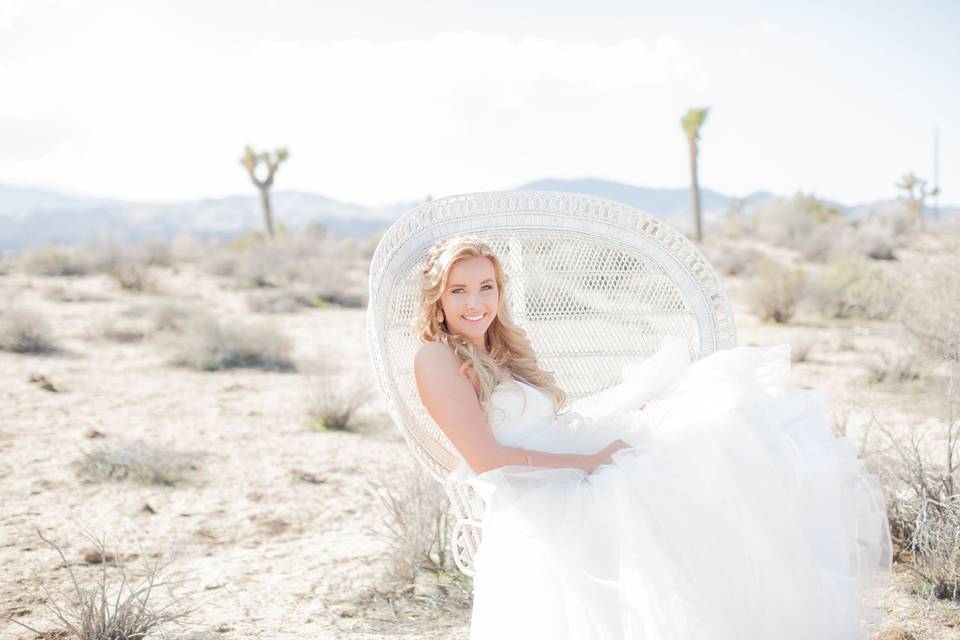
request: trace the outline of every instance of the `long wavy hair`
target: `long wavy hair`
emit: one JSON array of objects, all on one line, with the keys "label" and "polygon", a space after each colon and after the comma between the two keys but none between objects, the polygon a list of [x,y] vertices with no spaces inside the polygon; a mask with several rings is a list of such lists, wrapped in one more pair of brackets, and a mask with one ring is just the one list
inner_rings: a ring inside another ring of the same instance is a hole
[{"label": "long wavy hair", "polygon": [[[421,295],[416,321],[416,332],[421,342],[442,342],[452,349],[460,365],[461,374],[473,373],[479,384],[478,395],[481,405],[486,408],[490,398],[499,383],[510,376],[538,388],[553,399],[555,410],[559,413],[568,400],[566,394],[557,384],[553,374],[540,368],[526,331],[515,323],[505,303],[505,292],[508,279],[498,258],[483,240],[470,236],[459,236],[438,241],[428,252],[425,266],[421,276]],[[451,333],[442,314],[441,295],[446,289],[451,268],[461,260],[484,256],[490,260],[494,268],[498,292],[497,314],[485,335],[488,351],[484,351],[459,334]]]}]

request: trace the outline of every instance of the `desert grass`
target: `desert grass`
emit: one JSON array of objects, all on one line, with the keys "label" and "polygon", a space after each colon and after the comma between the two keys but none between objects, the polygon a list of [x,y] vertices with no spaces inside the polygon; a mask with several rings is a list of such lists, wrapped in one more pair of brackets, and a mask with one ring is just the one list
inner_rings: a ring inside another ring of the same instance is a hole
[{"label": "desert grass", "polygon": [[52,351],[55,347],[52,337],[52,333],[50,325],[42,315],[35,311],[18,305],[11,300],[0,310],[0,350],[18,353],[43,353]]},{"label": "desert grass", "polygon": [[293,371],[295,367],[291,357],[292,343],[288,337],[273,326],[264,323],[229,322],[204,315],[197,315],[186,320],[181,331],[169,334],[166,341],[171,352],[171,363],[203,371],[215,371],[232,368],[251,368],[276,371]]},{"label": "desert grass", "polygon": [[97,480],[118,481],[130,481],[146,485],[173,486],[185,478],[188,473],[197,469],[197,455],[156,446],[140,441],[130,443],[116,444],[102,444],[89,451],[84,451],[81,459],[75,462],[74,467],[80,477]]},{"label": "desert grass", "polygon": [[357,411],[372,398],[374,392],[370,385],[361,378],[347,375],[333,368],[317,378],[311,386],[311,391],[307,414],[311,428],[318,431],[336,430],[341,431],[353,430],[356,426],[354,420]]},{"label": "desert grass", "polygon": [[411,461],[397,473],[386,479],[369,481],[370,488],[382,502],[385,514],[380,528],[375,530],[386,542],[387,578],[377,595],[410,596],[438,607],[468,608],[472,601],[472,583],[456,568],[451,549],[452,532],[455,518],[443,486],[418,465]]},{"label": "desert grass", "polygon": [[802,363],[808,361],[811,353],[816,342],[816,338],[812,335],[808,333],[798,336],[790,341],[791,353],[791,363]]},{"label": "desert grass", "polygon": [[[107,550],[105,538],[95,536],[84,530],[83,535],[94,547],[85,554],[86,563],[99,565],[100,569],[94,582],[85,582],[77,573],[61,547],[38,531],[40,539],[55,550],[68,572],[73,590],[72,598],[52,594],[44,585],[46,607],[52,629],[41,630],[10,617],[11,621],[31,631],[41,638],[72,638],[76,640],[139,640],[157,636],[166,637],[169,628],[188,626],[190,617],[200,608],[193,597],[176,595],[174,590],[187,581],[181,577],[168,577],[170,566],[158,562],[146,563],[144,575],[135,582],[121,553]],[[166,604],[157,604],[158,594],[164,588],[168,594]]]}]

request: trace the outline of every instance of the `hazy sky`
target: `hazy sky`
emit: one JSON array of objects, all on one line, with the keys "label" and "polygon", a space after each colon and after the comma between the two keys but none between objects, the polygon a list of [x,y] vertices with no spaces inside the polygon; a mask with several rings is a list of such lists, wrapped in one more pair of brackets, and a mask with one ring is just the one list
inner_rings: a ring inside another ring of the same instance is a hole
[{"label": "hazy sky", "polygon": [[907,171],[933,178],[933,127],[940,126],[942,203],[960,202],[960,2],[783,2],[680,2],[521,0],[484,2],[393,0],[82,1],[0,0],[0,183],[57,188],[79,193],[144,200],[172,200],[254,192],[238,160],[247,142],[260,149],[288,145],[292,157],[278,172],[275,188],[307,190],[366,205],[473,191],[509,188],[542,177],[597,177],[656,187],[686,186],[689,178],[687,147],[678,119],[690,105],[712,107],[702,134],[701,184],[738,196],[760,188],[788,194],[801,188],[850,204],[895,196],[894,182]]}]

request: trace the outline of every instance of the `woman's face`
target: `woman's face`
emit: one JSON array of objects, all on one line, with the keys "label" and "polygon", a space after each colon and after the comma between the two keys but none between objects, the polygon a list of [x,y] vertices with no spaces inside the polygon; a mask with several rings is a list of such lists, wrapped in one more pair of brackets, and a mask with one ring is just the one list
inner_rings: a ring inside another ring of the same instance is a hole
[{"label": "woman's face", "polygon": [[440,303],[444,313],[448,330],[453,333],[462,335],[469,341],[485,349],[485,334],[497,314],[499,295],[494,266],[488,258],[481,256],[462,260],[454,264],[450,271],[445,291],[441,294]]}]

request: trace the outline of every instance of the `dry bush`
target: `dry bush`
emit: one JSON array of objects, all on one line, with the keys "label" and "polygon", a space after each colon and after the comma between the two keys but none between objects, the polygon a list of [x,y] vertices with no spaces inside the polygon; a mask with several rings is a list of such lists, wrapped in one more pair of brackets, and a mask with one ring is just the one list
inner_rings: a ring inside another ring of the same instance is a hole
[{"label": "dry bush", "polygon": [[110,298],[97,293],[69,288],[59,285],[55,285],[46,290],[45,298],[59,302],[74,302],[83,303],[108,301]]},{"label": "dry bush", "polygon": [[401,472],[392,474],[386,480],[380,481],[369,480],[371,488],[381,501],[386,510],[382,530],[377,531],[387,542],[388,573],[394,590],[412,590],[416,595],[454,606],[469,607],[473,592],[466,578],[456,567],[451,548],[452,532],[455,521],[448,498],[441,484],[431,477],[421,468],[409,462]]},{"label": "dry bush", "polygon": [[296,289],[300,301],[311,307],[326,303],[342,306],[364,306],[367,301],[367,271],[369,262],[364,256],[363,247],[352,240],[337,238],[323,230],[307,229],[296,234],[279,237],[272,241],[266,241],[256,235],[243,237],[209,256],[205,264],[206,270],[215,275],[233,278],[240,286],[255,287],[292,287]]},{"label": "dry bush", "polygon": [[0,308],[0,350],[22,353],[42,353],[51,351],[55,348],[52,340],[50,326],[44,317],[35,311],[20,307],[15,307],[11,301],[4,308]]},{"label": "dry bush", "polygon": [[812,195],[798,193],[792,199],[778,198],[771,198],[758,205],[751,220],[754,235],[769,244],[798,250],[806,259],[818,261],[825,260],[833,254],[835,243],[844,226],[843,213]]},{"label": "dry bush", "polygon": [[[930,594],[937,598],[960,600],[960,463],[956,446],[960,438],[960,299],[955,294],[960,291],[960,278],[948,263],[920,273],[912,286],[908,288],[900,317],[917,350],[933,357],[938,367],[930,366],[930,371],[943,368],[939,416],[923,430],[912,424],[906,437],[900,437],[890,429],[880,425],[893,458],[885,463],[891,531],[901,546],[909,551],[912,567]],[[931,442],[928,437],[942,433],[941,442]]]},{"label": "dry bush", "polygon": [[198,316],[198,311],[194,306],[170,300],[163,300],[146,308],[145,313],[156,331],[178,331],[183,329],[193,317]]},{"label": "dry bush", "polygon": [[[168,578],[169,566],[159,562],[145,563],[142,576],[135,582],[121,553],[107,550],[105,540],[84,531],[83,535],[94,547],[86,554],[90,561],[100,565],[96,581],[89,585],[77,574],[61,547],[46,537],[38,529],[37,536],[56,551],[69,574],[74,596],[62,603],[62,594],[53,595],[43,586],[45,605],[50,615],[46,620],[55,627],[51,630],[42,631],[10,617],[11,621],[35,633],[42,638],[73,638],[77,640],[138,640],[157,636],[166,637],[167,628],[171,625],[183,627],[188,625],[188,619],[201,609],[195,595],[177,596],[174,589],[187,581],[180,577]],[[161,587],[167,590],[166,604],[156,604]]]},{"label": "dry bush", "polygon": [[227,323],[208,316],[201,315],[189,318],[180,332],[168,335],[168,345],[173,354],[171,363],[205,371],[214,371],[229,368],[253,368],[280,371],[290,371],[294,369],[291,357],[292,344],[288,337],[270,325],[258,324]]},{"label": "dry bush", "polygon": [[915,213],[902,200],[885,204],[870,212],[870,217],[882,223],[890,228],[892,235],[896,238],[909,235],[917,230],[918,224]]},{"label": "dry bush", "polygon": [[89,333],[93,338],[110,340],[115,342],[126,343],[136,342],[142,340],[146,335],[143,327],[137,323],[127,321],[111,316],[107,316],[102,318],[91,326]]},{"label": "dry bush", "polygon": [[752,247],[739,243],[727,241],[715,241],[711,240],[702,247],[704,253],[712,265],[723,274],[732,276],[741,275],[749,275],[755,273],[757,265],[764,257],[763,253]]},{"label": "dry bush", "polygon": [[215,240],[198,238],[187,234],[177,234],[170,242],[170,252],[172,262],[177,263],[183,262],[190,263],[197,263],[202,261],[213,252],[217,250],[221,243]]},{"label": "dry bush", "polygon": [[173,261],[173,253],[171,243],[167,238],[153,237],[142,241],[131,250],[130,255],[132,261],[138,264],[148,266],[170,266]]},{"label": "dry bush", "polygon": [[74,463],[75,470],[83,477],[99,480],[129,480],[142,484],[172,486],[186,477],[187,472],[197,469],[198,454],[172,450],[137,441],[132,443],[122,444],[103,444],[90,451],[84,451],[82,459]]},{"label": "dry bush", "polygon": [[[955,370],[947,383],[945,393],[945,438],[938,452],[924,441],[934,429],[944,426],[940,421],[923,430],[912,424],[907,437],[899,436],[884,425],[878,425],[893,456],[882,461],[888,498],[888,515],[893,537],[900,547],[909,551],[911,567],[931,595],[937,598],[960,600],[960,469],[957,458],[957,442],[960,437],[958,392],[960,388],[960,373]],[[934,460],[942,455],[942,461]]]},{"label": "dry bush", "polygon": [[960,362],[960,259],[954,257],[949,260],[929,265],[910,274],[900,291],[902,302],[895,317],[925,352],[940,360],[950,363]]},{"label": "dry bush", "polygon": [[54,276],[67,276],[84,275],[95,270],[95,265],[82,247],[63,245],[45,245],[26,250],[21,255],[21,261],[22,267],[26,272],[37,275]]},{"label": "dry bush", "polygon": [[923,372],[923,363],[918,359],[918,354],[908,349],[896,349],[893,354],[883,351],[879,353],[878,359],[870,364],[868,368],[868,382],[875,384],[886,383],[898,384],[918,380],[924,377]]},{"label": "dry bush", "polygon": [[354,377],[335,373],[331,375],[324,375],[313,385],[307,413],[313,429],[322,431],[329,430],[349,430],[352,426],[352,421],[355,414],[373,395],[372,389],[364,380]]},{"label": "dry bush", "polygon": [[778,323],[788,323],[795,314],[798,302],[803,294],[805,286],[805,276],[802,269],[786,267],[775,261],[764,259],[757,264],[757,273],[751,281],[751,300],[752,308],[762,320],[772,320]]},{"label": "dry bush", "polygon": [[315,306],[307,296],[285,288],[278,288],[252,292],[246,298],[247,307],[252,311],[260,313],[295,313],[299,308]]},{"label": "dry bush", "polygon": [[839,259],[828,266],[814,282],[810,288],[810,300],[825,317],[843,318],[861,318],[879,320],[889,319],[895,312],[902,293],[902,283],[866,258],[855,256],[848,256]]},{"label": "dry bush", "polygon": [[857,252],[869,258],[876,260],[896,260],[894,232],[893,226],[881,220],[874,218],[868,218],[859,222],[846,239],[847,248],[848,252]]},{"label": "dry bush", "polygon": [[790,341],[791,351],[791,363],[798,363],[807,362],[810,354],[816,341],[815,337],[809,334],[804,334]]},{"label": "dry bush", "polygon": [[147,266],[132,260],[124,259],[113,264],[107,272],[121,287],[126,290],[142,292],[155,289],[156,283]]}]

